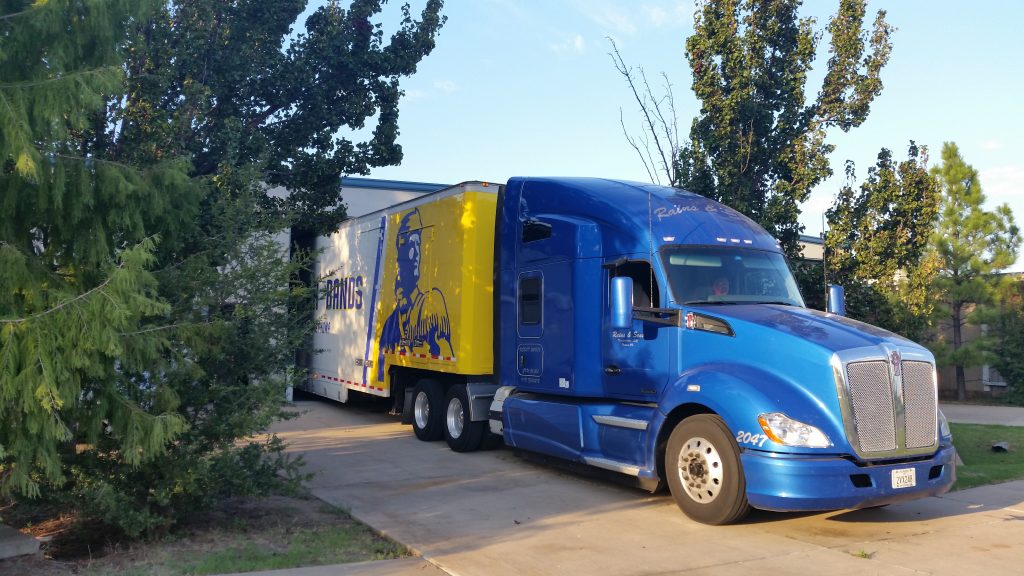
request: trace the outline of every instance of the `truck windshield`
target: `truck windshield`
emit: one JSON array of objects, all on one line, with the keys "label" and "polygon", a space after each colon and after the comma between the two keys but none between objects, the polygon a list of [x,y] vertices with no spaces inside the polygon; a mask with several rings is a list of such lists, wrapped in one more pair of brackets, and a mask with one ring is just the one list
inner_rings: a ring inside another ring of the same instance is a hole
[{"label": "truck windshield", "polygon": [[782,255],[778,253],[732,246],[669,246],[662,249],[661,255],[674,299],[686,305],[707,304],[772,303],[803,307],[803,301],[795,281]]}]

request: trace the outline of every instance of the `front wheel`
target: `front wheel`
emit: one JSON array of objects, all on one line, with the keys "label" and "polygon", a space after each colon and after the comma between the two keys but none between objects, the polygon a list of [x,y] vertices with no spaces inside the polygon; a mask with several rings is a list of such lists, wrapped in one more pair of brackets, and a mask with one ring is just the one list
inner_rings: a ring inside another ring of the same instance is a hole
[{"label": "front wheel", "polygon": [[685,419],[676,426],[669,439],[665,456],[665,472],[670,490],[678,506],[689,517],[704,524],[721,525],[736,522],[745,516],[750,509],[745,490],[745,479],[739,457],[739,449],[723,420],[717,415],[701,414]]},{"label": "front wheel", "polygon": [[470,420],[468,393],[464,385],[456,385],[451,387],[445,398],[445,419],[444,435],[449,447],[455,452],[468,452],[477,450],[481,446],[488,423],[487,421],[479,421],[475,422]]}]

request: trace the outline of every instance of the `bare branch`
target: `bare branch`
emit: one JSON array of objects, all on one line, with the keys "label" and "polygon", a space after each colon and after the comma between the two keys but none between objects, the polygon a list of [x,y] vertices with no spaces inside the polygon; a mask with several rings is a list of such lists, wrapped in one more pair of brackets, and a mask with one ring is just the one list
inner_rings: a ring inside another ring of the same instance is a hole
[{"label": "bare branch", "polygon": [[628,131],[625,126],[622,109],[620,107],[620,124],[622,127],[623,133],[627,141],[634,149],[640,157],[648,174],[648,176],[652,183],[661,183],[657,181],[655,173],[652,172],[652,165],[648,163],[647,159],[641,149],[636,143],[634,139],[630,136]]},{"label": "bare branch", "polygon": [[668,184],[674,186],[679,185],[678,162],[679,151],[678,124],[672,86],[663,72],[665,96],[656,97],[642,68],[635,69],[626,65],[614,41],[608,38],[613,50],[609,54],[617,70],[627,82],[640,109],[644,123],[643,138],[644,150],[640,149],[636,139],[631,137],[626,129],[620,108],[620,119],[627,141],[637,151],[645,165],[652,182],[660,183],[660,178],[656,177],[657,172],[662,171],[668,180]]}]

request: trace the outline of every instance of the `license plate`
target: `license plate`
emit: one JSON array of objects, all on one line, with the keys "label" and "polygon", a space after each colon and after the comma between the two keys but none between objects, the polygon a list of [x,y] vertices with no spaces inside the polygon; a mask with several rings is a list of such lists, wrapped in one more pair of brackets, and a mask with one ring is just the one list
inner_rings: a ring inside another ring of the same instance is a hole
[{"label": "license plate", "polygon": [[905,469],[897,469],[891,471],[891,476],[892,488],[895,489],[908,488],[916,486],[916,472],[914,468],[909,468]]}]

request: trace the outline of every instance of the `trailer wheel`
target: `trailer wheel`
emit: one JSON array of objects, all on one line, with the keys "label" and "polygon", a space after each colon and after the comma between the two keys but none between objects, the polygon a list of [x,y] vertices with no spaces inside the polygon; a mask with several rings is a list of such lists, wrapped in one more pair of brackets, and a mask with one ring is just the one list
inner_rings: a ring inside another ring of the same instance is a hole
[{"label": "trailer wheel", "polygon": [[739,449],[723,420],[717,415],[701,414],[686,419],[678,424],[669,438],[665,456],[665,467],[668,485],[676,503],[687,516],[704,524],[721,525],[736,522],[749,512],[750,507],[746,497],[745,480],[739,456]]},{"label": "trailer wheel", "polygon": [[465,385],[455,385],[450,388],[445,398],[444,435],[449,447],[455,452],[468,452],[478,450],[482,443],[487,421],[481,421],[475,422],[470,420],[468,394]]},{"label": "trailer wheel", "polygon": [[422,441],[432,441],[440,439],[443,433],[444,420],[443,413],[443,401],[444,395],[442,386],[437,382],[430,380],[422,380],[417,383],[413,393],[413,404],[412,408],[413,420],[413,429],[416,437]]}]

